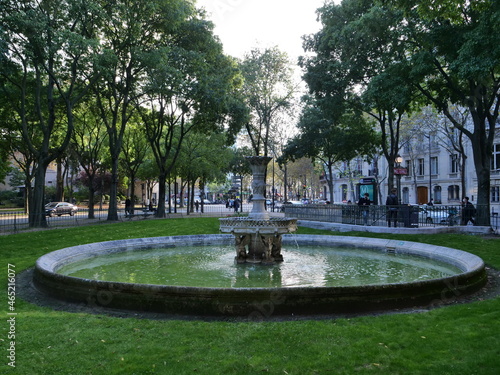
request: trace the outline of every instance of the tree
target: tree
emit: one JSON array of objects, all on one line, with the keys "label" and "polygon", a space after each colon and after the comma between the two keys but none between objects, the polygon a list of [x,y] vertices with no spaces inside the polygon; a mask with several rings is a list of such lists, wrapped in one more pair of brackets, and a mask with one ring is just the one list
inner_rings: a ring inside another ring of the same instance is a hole
[{"label": "tree", "polygon": [[3,123],[9,116],[5,113],[9,111],[9,110],[5,105],[1,105],[6,102],[0,97],[0,115],[0,183],[4,183],[6,177],[10,170],[10,165],[8,149],[9,151],[9,142],[6,135],[10,132],[8,128],[10,127],[9,124]]},{"label": "tree", "polygon": [[93,101],[89,100],[81,104],[78,108],[75,115],[75,128],[72,137],[71,151],[75,154],[78,161],[86,176],[85,178],[89,191],[88,201],[89,203],[88,218],[91,219],[95,218],[94,208],[95,200],[95,194],[99,187],[96,182],[96,178],[101,170],[106,158],[103,153],[107,139],[106,129],[97,111]]},{"label": "tree", "polygon": [[180,177],[187,181],[190,194],[188,194],[188,212],[193,211],[195,185],[198,180],[201,202],[201,213],[204,209],[205,188],[208,182],[221,181],[225,181],[229,166],[232,154],[226,143],[227,142],[226,135],[222,133],[213,133],[209,134],[196,132],[191,132],[186,137],[182,149],[178,164],[180,173]]},{"label": "tree", "polygon": [[144,131],[141,127],[142,124],[139,118],[137,118],[131,122],[125,131],[122,145],[121,164],[129,179],[127,196],[130,196],[132,204],[130,213],[134,214],[135,192],[135,181],[138,175],[139,169],[143,166],[145,161],[148,156],[152,156],[150,146],[145,136]]},{"label": "tree", "polygon": [[[363,111],[376,120],[380,128],[380,145],[389,165],[394,166],[400,145],[400,125],[402,117],[411,109],[410,104],[414,98],[414,90],[398,75],[394,74],[398,67],[397,63],[404,54],[398,31],[394,26],[400,19],[399,13],[376,5],[370,0],[345,0],[339,5],[330,3],[318,10],[323,27],[317,34],[305,38],[304,47],[306,51],[314,52],[313,56],[308,56],[300,58],[300,64],[305,70],[304,78],[318,105],[329,119],[333,121],[343,117],[345,113]],[[394,183],[393,168],[389,168],[389,189]]]},{"label": "tree", "polygon": [[103,1],[102,7],[105,20],[102,25],[101,36],[101,44],[103,51],[103,56],[95,66],[101,78],[94,87],[94,95],[103,120],[107,128],[111,161],[111,170],[113,178],[110,194],[110,202],[107,219],[113,221],[118,219],[117,205],[119,158],[122,148],[123,137],[128,123],[135,109],[135,105],[144,93],[144,81],[146,74],[146,68],[155,57],[158,49],[164,48],[180,37],[179,26],[194,15],[194,5],[186,0],[149,0],[137,2],[118,0],[111,7],[109,2]]},{"label": "tree", "polygon": [[73,129],[73,110],[75,105],[85,94],[91,82],[82,77],[95,53],[96,40],[94,32],[95,28],[96,9],[89,4],[74,0],[34,2],[24,2],[3,0],[1,4],[0,23],[2,27],[1,42],[2,46],[0,58],[2,62],[0,70],[3,88],[10,90],[13,95],[9,95],[9,104],[16,113],[20,133],[26,147],[35,158],[36,162],[33,166],[35,183],[32,196],[32,203],[29,208],[29,224],[35,227],[46,225],[44,206],[45,175],[48,164],[63,154],[70,142]]},{"label": "tree", "polygon": [[369,156],[375,152],[378,137],[371,124],[366,121],[360,113],[348,112],[334,122],[328,119],[320,108],[316,106],[314,99],[310,98],[302,113],[298,123],[299,135],[292,139],[284,153],[284,158],[294,160],[306,157],[318,159],[322,162],[329,187],[330,196],[329,200],[334,203],[333,188],[333,168],[336,163],[353,159],[358,155]]},{"label": "tree", "polygon": [[157,49],[155,55],[151,57],[147,71],[144,100],[136,102],[136,108],[142,119],[146,136],[150,144],[159,172],[159,196],[156,216],[165,217],[166,179],[171,173],[179,156],[185,137],[191,132],[195,131],[208,133],[220,129],[226,124],[238,126],[238,122],[228,122],[228,116],[233,115],[234,103],[232,96],[240,81],[239,73],[233,59],[223,55],[221,45],[212,33],[212,24],[200,18],[193,17],[179,26],[175,44]]},{"label": "tree", "polygon": [[269,156],[270,150],[271,128],[279,113],[285,110],[291,106],[296,89],[293,83],[291,65],[287,55],[275,48],[257,49],[251,50],[240,64],[244,80],[243,94],[250,112],[251,118],[245,125],[252,149],[256,155]]},{"label": "tree", "polygon": [[32,154],[30,149],[23,140],[21,133],[22,128],[19,117],[16,115],[16,111],[13,111],[11,107],[13,101],[16,101],[15,97],[20,93],[4,79],[1,92],[2,98],[0,106],[1,111],[0,116],[2,136],[1,138],[2,148],[7,154],[5,161],[13,164],[13,168],[19,168],[23,175],[23,180],[15,185],[18,186],[24,186],[25,190],[24,199],[24,212],[28,214],[31,200],[33,196],[32,191],[32,183],[34,176],[36,161],[36,155]]},{"label": "tree", "polygon": [[[404,59],[400,61],[400,76],[419,91],[431,103],[448,118],[455,128],[463,132],[471,141],[478,186],[477,201],[479,210],[484,210],[479,216],[478,225],[489,225],[489,213],[490,171],[494,137],[500,106],[500,46],[497,41],[497,37],[500,33],[500,2],[493,0],[466,1],[462,0],[448,0],[444,2],[407,0],[388,0],[382,2],[396,11],[401,11],[404,16],[397,27],[407,52]],[[468,129],[452,111],[453,104],[457,104],[469,110],[474,129]]]}]

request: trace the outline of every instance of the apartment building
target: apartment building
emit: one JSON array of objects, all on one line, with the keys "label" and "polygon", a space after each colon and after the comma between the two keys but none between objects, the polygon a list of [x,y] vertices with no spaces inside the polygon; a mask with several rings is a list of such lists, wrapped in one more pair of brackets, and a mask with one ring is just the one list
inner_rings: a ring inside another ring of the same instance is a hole
[{"label": "apartment building", "polygon": [[[477,204],[477,180],[470,142],[463,136],[462,143],[464,151],[463,155],[454,149],[452,144],[455,140],[444,137],[436,132],[426,134],[420,133],[406,139],[400,149],[400,165],[395,166],[405,174],[395,175],[394,185],[400,185],[400,192],[402,203],[407,204],[427,204],[432,197],[435,204],[451,205],[460,204],[462,196],[469,196],[472,203]],[[338,164],[333,174],[334,203],[356,202],[359,198],[359,185],[372,183],[376,186],[377,202],[384,202],[389,189],[388,182],[389,166],[385,157],[379,156],[369,164],[361,158]],[[497,129],[491,162],[491,178],[490,201],[492,212],[500,212],[500,129]],[[329,190],[327,181],[324,176],[321,180],[323,184],[322,193],[324,199],[329,199]]]}]

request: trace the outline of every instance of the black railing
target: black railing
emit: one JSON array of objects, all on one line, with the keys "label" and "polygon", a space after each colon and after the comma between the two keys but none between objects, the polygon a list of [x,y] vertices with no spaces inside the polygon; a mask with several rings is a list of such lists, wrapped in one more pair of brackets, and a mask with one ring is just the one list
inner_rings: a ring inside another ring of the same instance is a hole
[{"label": "black railing", "polygon": [[[493,221],[494,213],[490,213],[485,209],[476,208],[469,216],[467,210],[463,210],[462,205],[437,205],[433,206],[401,205],[396,207],[382,206],[374,206],[362,207],[355,205],[340,204],[338,205],[297,205],[287,204],[282,207],[286,216],[295,217],[301,220],[306,220],[330,222],[347,224],[377,226],[387,226],[389,221],[396,222],[398,226],[405,227],[457,226],[458,225],[480,225],[488,222],[488,216],[490,216],[491,227],[495,225]],[[496,218],[496,225],[498,225],[498,218]]]},{"label": "black railing", "polygon": [[[387,226],[388,212],[388,206],[369,206],[367,210],[356,205],[338,204],[334,205],[294,204],[276,204],[273,212],[281,212],[287,216],[303,220],[320,221],[360,225]],[[451,226],[462,225],[463,211],[461,205],[409,206],[398,206],[396,215],[397,225],[403,227],[418,227]],[[94,209],[94,219],[88,219],[88,209],[80,208],[73,216],[67,215],[46,217],[48,228],[67,227],[85,225],[107,220],[108,214],[107,209]],[[202,216],[223,217],[232,215],[236,213],[232,207],[227,207],[223,204],[205,204],[202,211],[200,205],[198,210],[188,211],[186,207],[177,207],[177,211],[166,212],[166,217],[172,217],[176,215],[184,217],[195,217]],[[30,228],[28,216],[21,211],[0,212],[0,233],[11,233]],[[499,212],[488,212],[477,207],[477,212],[473,219],[476,224],[480,224],[489,221],[491,228],[498,230],[500,226]],[[126,221],[136,219],[145,219],[155,217],[155,212],[137,205],[134,210],[134,215],[126,215],[123,206],[118,209],[118,220]],[[252,207],[251,203],[246,203],[238,209],[238,214],[251,212]],[[271,204],[266,209],[273,211]],[[472,221],[467,224],[472,226]]]},{"label": "black railing", "polygon": [[[104,209],[100,210],[96,208],[94,211],[94,219],[88,219],[88,209],[79,207],[78,211],[71,216],[67,214],[59,216],[55,215],[46,217],[47,228],[55,228],[77,226],[90,224],[101,221],[106,221],[108,216],[108,210]],[[192,211],[186,207],[177,207],[175,211],[173,205],[170,212],[166,206],[166,217],[177,215],[184,217],[210,216],[217,217],[222,217],[236,214],[234,207],[228,207],[224,204],[204,204],[202,209],[201,204],[197,211],[194,206]],[[24,230],[29,228],[29,216],[22,211],[16,211],[10,210],[8,211],[0,212],[0,233],[10,233]],[[156,209],[150,210],[148,208],[138,205],[134,207],[134,214],[126,214],[124,207],[119,207],[118,212],[118,219],[122,221],[151,218],[155,217]],[[243,207],[239,207],[238,213],[248,213],[252,208],[251,204],[244,203]]]}]

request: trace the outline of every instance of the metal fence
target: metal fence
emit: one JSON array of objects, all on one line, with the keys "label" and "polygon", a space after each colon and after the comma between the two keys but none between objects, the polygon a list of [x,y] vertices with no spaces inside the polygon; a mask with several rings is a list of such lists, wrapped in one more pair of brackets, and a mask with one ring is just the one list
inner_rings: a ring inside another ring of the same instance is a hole
[{"label": "metal fence", "polygon": [[[76,213],[72,216],[66,214],[59,216],[46,216],[47,228],[60,228],[85,225],[106,221],[108,216],[108,209],[94,209],[94,219],[88,219],[88,209],[80,207]],[[166,213],[167,217],[194,217],[205,216],[222,217],[235,214],[234,208],[228,207],[224,204],[207,204],[202,207],[194,208],[189,210],[185,207],[172,207],[170,211],[166,207]],[[16,211],[10,210],[8,211],[0,212],[0,233],[13,233],[30,228],[28,215],[21,211]],[[145,207],[135,206],[133,215],[126,214],[123,206],[118,209],[118,218],[120,221],[141,220],[155,217],[155,210],[151,211]],[[248,213],[251,209],[251,204],[244,204],[238,209],[238,213]]]},{"label": "metal fence", "polygon": [[391,208],[387,206],[372,206],[362,207],[355,205],[286,205],[282,206],[286,216],[293,217],[303,220],[319,221],[358,225],[379,226],[387,226],[390,219],[393,224],[395,220],[398,226],[411,228],[441,226],[473,225],[486,222],[480,215],[490,215],[491,227],[498,226],[498,216],[494,213],[490,213],[485,209],[476,208],[474,213],[469,219],[467,210],[463,210],[461,205],[437,205],[433,206],[403,205]]},{"label": "metal fence", "polygon": [[[266,207],[271,211],[284,213],[288,217],[293,217],[303,220],[320,221],[358,225],[387,226],[387,218],[388,208],[384,206],[368,206],[367,210],[355,205],[340,204],[336,205],[281,205],[277,204],[273,210],[271,206]],[[463,225],[462,218],[463,214],[461,205],[452,205],[418,206],[399,206],[395,215],[399,227],[423,227]],[[95,209],[95,219],[88,219],[88,210],[80,208],[74,216],[65,215],[46,218],[48,228],[59,228],[86,225],[106,221],[108,216],[108,209]],[[223,204],[208,204],[201,207],[188,211],[186,207],[177,207],[177,209],[166,210],[166,217],[198,217],[202,216],[223,217],[236,214],[234,208],[227,207]],[[0,233],[13,233],[29,228],[28,215],[20,211],[0,212]],[[155,217],[155,212],[142,207],[135,207],[133,215],[127,215],[122,207],[118,211],[118,220],[123,221],[148,219]],[[485,214],[490,216],[490,226],[497,231],[500,227],[499,214],[495,212]],[[253,205],[245,203],[238,209],[238,213],[247,213],[251,211]],[[477,215],[472,219],[477,222]],[[478,213],[486,211],[478,209]],[[472,226],[472,221],[467,224]]]}]

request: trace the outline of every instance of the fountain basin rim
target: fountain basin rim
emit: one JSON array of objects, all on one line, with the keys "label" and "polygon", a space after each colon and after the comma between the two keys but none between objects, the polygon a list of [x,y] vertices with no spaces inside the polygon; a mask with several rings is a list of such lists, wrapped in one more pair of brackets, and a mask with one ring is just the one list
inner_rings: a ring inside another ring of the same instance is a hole
[{"label": "fountain basin rim", "polygon": [[460,250],[406,241],[343,236],[283,235],[283,243],[306,245],[357,247],[377,251],[415,255],[450,263],[462,270],[460,274],[445,278],[403,283],[375,285],[326,287],[238,288],[212,288],[109,282],[85,279],[58,274],[57,270],[66,264],[100,255],[130,250],[138,251],[158,246],[171,247],[178,245],[212,245],[231,244],[234,239],[232,235],[219,234],[215,235],[202,235],[157,237],[112,241],[75,246],[48,253],[37,260],[34,272],[34,285],[38,290],[57,298],[80,303],[91,300],[99,302],[99,296],[104,296],[101,305],[108,307],[133,310],[203,315],[247,315],[255,311],[254,303],[267,303],[280,296],[273,308],[274,314],[313,314],[338,312],[348,310],[374,310],[426,303],[443,297],[443,293],[451,295],[457,290],[463,295],[474,292],[484,286],[487,281],[484,262],[477,256]]},{"label": "fountain basin rim", "polygon": [[237,224],[250,224],[255,223],[256,226],[260,224],[265,225],[282,224],[284,225],[288,223],[296,223],[298,219],[294,218],[290,218],[284,217],[285,218],[277,217],[273,217],[265,219],[256,219],[249,217],[236,216],[236,217],[219,218],[219,222],[229,222]]},{"label": "fountain basin rim", "polygon": [[219,221],[220,225],[219,230],[223,233],[232,233],[243,234],[251,232],[259,232],[262,234],[283,234],[296,231],[297,227],[297,219],[293,218],[277,218],[259,219],[248,217],[232,217],[230,218],[220,218]]}]

